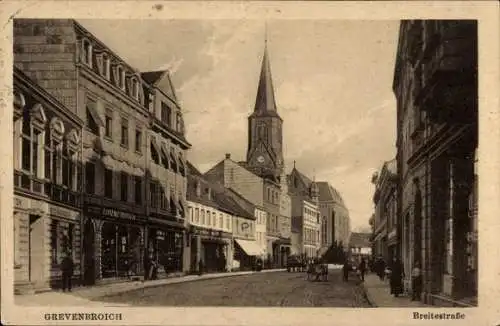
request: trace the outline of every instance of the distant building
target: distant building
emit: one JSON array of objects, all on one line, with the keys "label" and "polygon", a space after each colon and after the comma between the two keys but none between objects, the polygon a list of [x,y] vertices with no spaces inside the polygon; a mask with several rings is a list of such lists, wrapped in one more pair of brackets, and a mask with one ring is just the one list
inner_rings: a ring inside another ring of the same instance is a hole
[{"label": "distant building", "polygon": [[[401,252],[407,276],[417,260],[423,265],[423,301],[430,304],[455,306],[477,305],[477,249],[476,176],[475,171],[478,136],[478,73],[477,20],[403,20],[400,26],[393,85],[393,89],[397,100],[397,127],[398,215],[400,219]],[[407,289],[411,283],[407,277]]]},{"label": "distant building", "polygon": [[352,260],[359,262],[363,258],[367,259],[372,256],[372,252],[371,243],[370,239],[371,235],[370,233],[364,233],[352,232],[350,237],[348,246],[350,255]]},{"label": "distant building", "polygon": [[339,192],[327,182],[318,182],[319,194],[319,204],[321,216],[321,243],[322,251],[325,252],[336,242],[343,245],[346,250],[347,248],[351,230],[350,229],[350,219],[348,210]]},{"label": "distant building", "polygon": [[321,226],[319,204],[319,190],[316,182],[313,181],[297,170],[295,166],[288,177],[288,187],[292,203],[292,254],[299,255],[305,255],[310,258],[317,257],[321,246],[321,237],[320,232]]},{"label": "distant building", "polygon": [[374,254],[377,256],[381,255],[386,261],[390,261],[398,252],[397,247],[398,243],[397,204],[397,167],[396,160],[394,159],[384,163],[381,169],[372,180],[375,185],[375,190],[373,200],[375,207],[373,226],[373,230]]}]

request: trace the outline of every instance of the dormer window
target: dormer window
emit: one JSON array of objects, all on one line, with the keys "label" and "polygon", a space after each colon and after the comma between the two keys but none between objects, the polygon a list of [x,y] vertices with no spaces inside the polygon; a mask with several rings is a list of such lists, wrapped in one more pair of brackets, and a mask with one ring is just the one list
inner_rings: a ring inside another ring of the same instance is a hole
[{"label": "dormer window", "polygon": [[88,39],[84,39],[82,42],[82,56],[81,58],[83,63],[84,63],[90,67],[92,67],[92,46],[89,40]]},{"label": "dormer window", "polygon": [[108,54],[104,53],[102,56],[102,72],[104,77],[108,80],[110,80],[110,70],[111,62]]},{"label": "dormer window", "polygon": [[147,102],[146,104],[150,112],[154,112],[154,94],[150,91],[148,91],[147,94]]},{"label": "dormer window", "polygon": [[125,90],[125,72],[122,66],[120,65],[119,64],[116,68],[116,84],[120,89]]},{"label": "dormer window", "polygon": [[139,97],[139,84],[137,78],[133,77],[131,80],[131,94],[134,99],[138,99]]}]

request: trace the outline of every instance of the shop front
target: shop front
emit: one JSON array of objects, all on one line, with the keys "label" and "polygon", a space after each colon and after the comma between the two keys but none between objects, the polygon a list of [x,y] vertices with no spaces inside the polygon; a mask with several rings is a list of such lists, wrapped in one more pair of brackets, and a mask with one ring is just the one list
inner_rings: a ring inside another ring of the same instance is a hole
[{"label": "shop front", "polygon": [[191,263],[190,270],[194,272],[199,272],[199,263],[201,260],[203,267],[203,272],[223,272],[228,270],[231,268],[232,248],[231,242],[232,234],[230,233],[212,229],[200,227],[192,225],[190,228],[191,244]]},{"label": "shop front", "polygon": [[132,210],[126,211],[117,207],[99,206],[87,203],[84,207],[83,235],[83,278],[85,284],[90,285],[99,280],[108,280],[140,277],[144,272],[144,235],[146,218],[138,212]]},{"label": "shop front", "polygon": [[[180,273],[185,271],[185,264],[184,260],[186,245],[186,234],[183,222],[174,222],[152,216],[148,218],[147,237],[147,248],[148,258],[145,262],[145,267],[148,272],[145,277],[148,279],[155,278],[155,273],[157,278],[165,277],[172,273]],[[151,269],[153,261],[158,268],[156,273]]]}]

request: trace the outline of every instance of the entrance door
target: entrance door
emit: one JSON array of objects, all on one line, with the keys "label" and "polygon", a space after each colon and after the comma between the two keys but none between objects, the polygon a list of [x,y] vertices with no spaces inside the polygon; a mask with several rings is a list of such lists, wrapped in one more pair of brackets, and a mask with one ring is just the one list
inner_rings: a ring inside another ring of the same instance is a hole
[{"label": "entrance door", "polygon": [[38,215],[30,215],[29,220],[29,280],[34,284],[43,282],[44,276],[44,268],[45,264],[44,262],[45,258],[43,241],[44,243],[44,229],[43,218]]},{"label": "entrance door", "polygon": [[84,259],[84,283],[87,285],[91,285],[95,284],[95,274],[96,269],[95,262],[95,236],[93,224],[89,218],[86,223],[84,227],[83,249]]}]

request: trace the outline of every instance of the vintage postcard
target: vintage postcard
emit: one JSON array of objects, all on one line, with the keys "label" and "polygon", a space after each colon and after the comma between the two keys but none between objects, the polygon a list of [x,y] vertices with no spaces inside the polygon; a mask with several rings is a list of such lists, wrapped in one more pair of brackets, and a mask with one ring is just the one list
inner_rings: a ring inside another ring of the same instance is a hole
[{"label": "vintage postcard", "polygon": [[1,212],[2,324],[147,325],[223,325],[464,324],[498,325],[498,241],[500,125],[498,120],[499,58],[498,4],[494,2],[183,2],[123,1],[21,2],[2,2],[2,135]]}]

